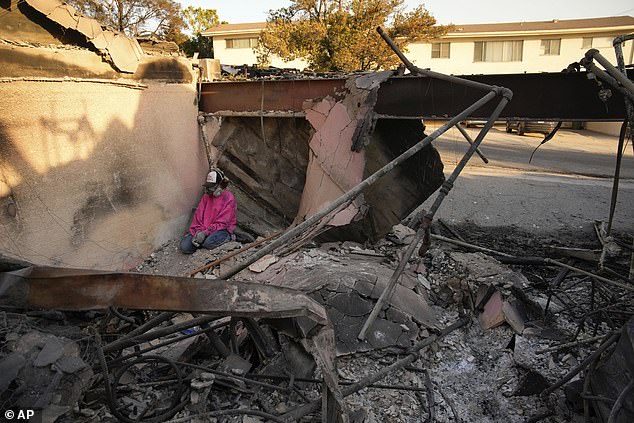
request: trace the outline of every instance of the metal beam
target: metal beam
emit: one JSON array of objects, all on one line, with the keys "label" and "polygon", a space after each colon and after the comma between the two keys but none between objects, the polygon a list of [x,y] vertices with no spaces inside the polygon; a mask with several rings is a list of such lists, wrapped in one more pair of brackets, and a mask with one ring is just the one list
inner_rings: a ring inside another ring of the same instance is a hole
[{"label": "metal beam", "polygon": [[[599,100],[597,84],[584,72],[570,74],[553,73],[492,75],[469,75],[462,78],[490,85],[503,86],[513,90],[514,97],[498,119],[502,120],[514,118],[530,120],[571,121],[622,121],[625,115],[623,97],[615,89],[606,104]],[[204,113],[235,112],[302,112],[303,101],[331,95],[336,96],[345,90],[345,79],[306,79],[302,80],[288,80],[203,83],[200,108]],[[481,95],[480,91],[446,81],[423,76],[391,77],[379,90],[375,112],[383,117],[438,119],[451,118],[477,100]],[[476,111],[470,118],[482,119],[491,115],[494,105]],[[634,80],[634,69],[629,69],[628,77]]]},{"label": "metal beam", "polygon": [[230,112],[303,112],[302,103],[307,100],[335,94],[344,89],[346,79],[304,79],[300,80],[273,80],[226,82],[203,82],[201,90],[200,111],[207,113]]},{"label": "metal beam", "polygon": [[241,281],[209,280],[130,273],[119,273],[74,269],[39,267],[29,267],[11,272],[0,273],[0,303],[14,306],[65,310],[72,311],[117,307],[129,309],[193,312],[221,316],[234,315],[242,317],[292,318],[305,316],[319,326],[328,326],[328,318],[323,306],[299,291],[287,288]]}]

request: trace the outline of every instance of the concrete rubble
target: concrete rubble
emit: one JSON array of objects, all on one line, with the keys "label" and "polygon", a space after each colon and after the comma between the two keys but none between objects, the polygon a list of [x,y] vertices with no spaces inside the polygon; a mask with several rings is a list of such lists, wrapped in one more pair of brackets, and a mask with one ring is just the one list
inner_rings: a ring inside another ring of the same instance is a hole
[{"label": "concrete rubble", "polygon": [[[561,390],[544,397],[544,393],[600,346],[602,339],[590,326],[580,327],[576,315],[561,299],[552,298],[549,312],[541,305],[548,295],[530,273],[544,270],[508,267],[489,255],[462,251],[445,244],[434,245],[425,256],[411,259],[388,306],[380,313],[364,342],[356,338],[411,234],[400,225],[375,245],[350,242],[315,242],[284,256],[274,256],[266,266],[241,272],[240,280],[301,291],[324,307],[334,330],[334,347],[337,353],[335,376],[345,396],[343,410],[350,422],[416,422],[429,419],[440,422],[521,422],[542,414],[545,422],[583,421],[583,395],[617,397],[631,379],[632,321],[623,326],[621,340],[596,365],[594,372],[577,374]],[[321,372],[314,352],[302,339],[312,326],[299,318],[294,329],[282,320],[262,319],[201,318],[191,314],[177,314],[112,355],[111,342],[151,318],[147,313],[113,309],[109,312],[60,313],[4,312],[3,343],[0,358],[2,398],[15,406],[32,406],[44,413],[50,421],[66,422],[88,417],[94,421],[158,417],[163,421],[196,421],[198,414],[212,421],[255,422],[291,414],[303,403],[319,398]],[[141,274],[182,273],[228,255],[241,244],[231,243],[216,251],[200,251],[187,258],[176,251],[176,239],[155,252],[137,270]],[[469,324],[424,347],[411,364],[394,370],[370,387],[348,393],[347,386],[381,371],[422,340],[428,339],[465,315]],[[95,331],[100,332],[116,403],[113,411],[105,393]],[[593,421],[605,421],[612,408],[600,400],[589,408]],[[195,278],[216,278],[220,265],[196,273]],[[626,396],[621,413],[626,422],[632,406]],[[245,415],[222,416],[222,410],[242,409]],[[611,334],[610,327],[599,321],[598,334]],[[166,376],[179,382],[163,384]],[[238,255],[231,258],[236,263],[243,259]],[[564,346],[576,334],[576,342]],[[63,386],[65,394],[53,394]],[[616,382],[613,375],[623,375]]]},{"label": "concrete rubble", "polygon": [[[292,421],[351,422],[624,422],[634,420],[632,397],[634,374],[634,287],[624,275],[628,265],[619,235],[600,241],[606,254],[597,254],[597,245],[579,245],[579,238],[553,234],[549,241],[505,227],[482,232],[472,225],[454,228],[434,221],[434,214],[461,171],[458,166],[445,181],[442,162],[431,141],[491,100],[499,101],[491,118],[495,120],[513,95],[507,88],[445,75],[439,79],[488,92],[428,136],[420,119],[378,113],[379,91],[392,83],[396,73],[356,74],[320,90],[322,96],[287,96],[293,104],[287,111],[265,107],[264,82],[258,110],[205,112],[203,92],[194,92],[192,71],[172,45],[143,40],[141,44],[76,13],[72,7],[56,0],[13,0],[4,5],[0,25],[13,39],[0,42],[0,54],[9,65],[1,70],[6,92],[24,100],[23,88],[39,92],[40,82],[95,84],[106,92],[124,94],[112,108],[142,101],[153,117],[129,122],[117,114],[93,162],[68,157],[69,174],[27,165],[19,140],[39,138],[29,133],[13,134],[19,112],[0,127],[5,155],[1,163],[11,178],[2,184],[2,228],[16,245],[20,234],[30,235],[29,244],[41,247],[40,231],[24,231],[24,226],[55,227],[66,249],[61,253],[54,242],[46,246],[47,265],[0,255],[0,402],[4,409],[34,409],[43,422],[288,422]],[[178,252],[178,231],[187,223],[192,203],[200,191],[198,174],[217,164],[226,171],[238,200],[241,240],[185,256]],[[155,128],[164,139],[163,152],[147,129],[158,124],[156,101],[171,89],[188,95],[165,113],[183,108],[188,132],[160,127]],[[57,208],[46,209],[45,221],[27,215],[50,199],[30,187],[44,184],[36,172],[67,183],[51,193]],[[114,263],[114,256],[124,271],[83,269],[67,265],[69,260]],[[76,123],[85,127],[87,144],[97,138],[85,110]],[[108,176],[85,182],[73,175],[96,172],[103,162]],[[36,56],[45,64],[25,76],[23,63]],[[439,76],[404,61],[411,73],[431,79]],[[430,211],[416,209],[440,187]],[[113,237],[107,247],[93,239],[99,231]],[[198,129],[203,143],[183,147],[172,139],[198,140]],[[42,119],[44,135],[59,122]],[[149,254],[143,261],[129,251],[134,248]],[[489,127],[465,156],[465,164]],[[111,145],[124,136],[133,142]],[[72,129],[62,139],[76,140]],[[127,124],[146,135],[125,130]],[[136,138],[151,142],[148,150]]]}]

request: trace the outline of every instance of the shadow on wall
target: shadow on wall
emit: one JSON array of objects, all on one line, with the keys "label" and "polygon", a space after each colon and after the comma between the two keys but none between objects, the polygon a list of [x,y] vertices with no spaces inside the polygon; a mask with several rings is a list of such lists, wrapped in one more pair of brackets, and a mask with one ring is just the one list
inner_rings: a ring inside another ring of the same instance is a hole
[{"label": "shadow on wall", "polygon": [[[159,83],[144,91],[93,83],[63,83],[61,91],[58,83],[18,83],[5,84],[3,91],[14,90],[13,96],[0,95],[7,103],[1,108],[7,111],[0,122],[0,251],[35,263],[118,270],[126,270],[136,265],[151,251],[167,240],[185,232],[189,212],[201,193],[200,180],[207,169],[203,151],[197,139],[196,110],[192,102],[195,94],[190,85],[171,85],[165,96]],[[11,97],[25,99],[21,104],[9,104]],[[40,97],[26,95],[29,89],[38,93]]]}]

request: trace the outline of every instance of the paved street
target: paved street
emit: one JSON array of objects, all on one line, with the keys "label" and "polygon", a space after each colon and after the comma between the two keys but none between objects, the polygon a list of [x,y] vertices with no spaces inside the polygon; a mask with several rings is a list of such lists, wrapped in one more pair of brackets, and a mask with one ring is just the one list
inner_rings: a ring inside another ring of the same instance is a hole
[{"label": "paved street", "polygon": [[[461,175],[437,214],[441,218],[454,223],[467,221],[484,226],[498,226],[513,225],[526,230],[542,232],[550,232],[566,228],[588,230],[594,220],[607,220],[612,186],[617,138],[586,131],[563,130],[535,153],[532,163],[528,163],[531,152],[544,139],[542,134],[528,134],[524,136],[506,133],[503,127],[495,127],[482,144],[482,151],[490,161],[487,166],[475,155]],[[614,224],[615,229],[631,233],[634,231],[634,158],[629,145],[623,161],[620,189]],[[435,142],[445,165],[445,175],[449,175],[469,146],[458,131],[454,129]],[[428,134],[442,123],[428,123]],[[474,139],[480,128],[471,128],[467,130]],[[425,203],[428,208],[435,196]]]}]

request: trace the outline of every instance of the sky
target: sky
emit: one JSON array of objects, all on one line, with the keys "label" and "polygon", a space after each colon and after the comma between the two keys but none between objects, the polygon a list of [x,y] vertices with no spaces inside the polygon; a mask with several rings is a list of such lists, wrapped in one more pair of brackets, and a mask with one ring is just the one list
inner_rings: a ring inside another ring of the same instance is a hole
[{"label": "sky", "polygon": [[[406,0],[407,7],[414,7],[423,3],[440,24],[459,24],[534,21],[558,19],[571,19],[629,15],[634,16],[634,3],[630,0],[521,0],[428,0],[424,1]],[[178,0],[184,8],[188,6],[216,9],[220,20],[235,23],[265,22],[269,9],[276,9],[288,6],[291,1],[285,0]]]}]

